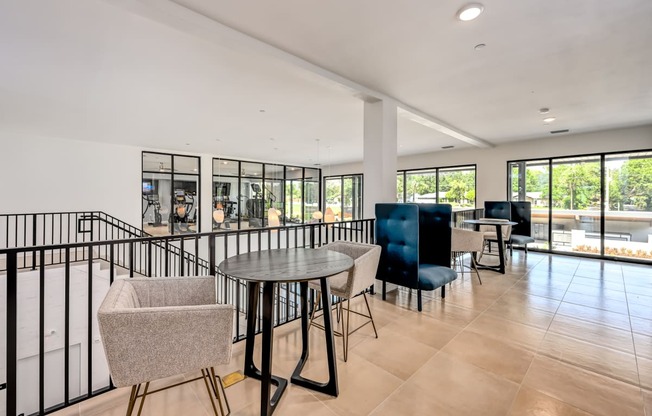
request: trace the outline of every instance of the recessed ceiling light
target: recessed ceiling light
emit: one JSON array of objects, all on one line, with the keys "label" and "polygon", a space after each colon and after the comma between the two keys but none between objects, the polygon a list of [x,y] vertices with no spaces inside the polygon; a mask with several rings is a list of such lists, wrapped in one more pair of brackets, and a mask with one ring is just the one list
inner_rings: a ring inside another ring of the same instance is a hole
[{"label": "recessed ceiling light", "polygon": [[486,44],[482,43],[478,44],[474,46],[474,50],[479,50],[484,48],[485,46],[486,48]]},{"label": "recessed ceiling light", "polygon": [[227,165],[228,163],[228,161],[223,161],[222,164]]},{"label": "recessed ceiling light", "polygon": [[184,145],[189,146],[190,146],[190,143],[187,143]]},{"label": "recessed ceiling light", "polygon": [[551,109],[543,107],[545,108],[540,108],[539,111],[540,114],[545,114],[549,113],[550,110]]},{"label": "recessed ceiling light", "polygon": [[553,122],[557,119],[554,117],[548,117],[543,119],[544,123],[548,124]]},{"label": "recessed ceiling light", "polygon": [[457,12],[457,16],[459,20],[464,21],[470,21],[476,18],[482,13],[484,8],[482,4],[476,3],[471,3],[463,7]]},{"label": "recessed ceiling light", "polygon": [[267,110],[262,109],[260,109],[259,112],[263,113]]}]

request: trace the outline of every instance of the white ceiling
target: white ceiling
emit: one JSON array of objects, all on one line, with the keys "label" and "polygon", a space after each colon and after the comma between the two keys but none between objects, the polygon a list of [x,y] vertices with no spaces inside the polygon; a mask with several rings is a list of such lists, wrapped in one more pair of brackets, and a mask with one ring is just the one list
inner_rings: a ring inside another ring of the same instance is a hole
[{"label": "white ceiling", "polygon": [[[460,133],[495,144],[547,136],[557,128],[580,132],[652,123],[652,2],[648,0],[550,0],[543,2],[500,0],[484,0],[485,11],[475,22],[456,21],[455,13],[465,2],[420,0],[293,1],[154,0],[25,0],[0,2],[0,129],[56,137],[130,144],[153,148],[303,165],[317,164],[315,139],[319,139],[321,164],[361,160],[363,104],[359,96],[370,91],[392,97],[426,118],[440,120]],[[399,155],[441,150],[441,146],[469,147],[470,145],[399,115]],[[538,108],[547,106],[558,120],[545,126]],[[265,45],[252,41],[241,33],[260,39]],[[486,47],[476,52],[473,46],[485,42]]]}]

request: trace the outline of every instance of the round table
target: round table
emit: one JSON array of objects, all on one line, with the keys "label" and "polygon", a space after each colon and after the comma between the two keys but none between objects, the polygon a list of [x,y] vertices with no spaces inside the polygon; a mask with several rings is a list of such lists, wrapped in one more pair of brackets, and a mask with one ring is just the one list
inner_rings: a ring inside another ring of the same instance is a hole
[{"label": "round table", "polygon": [[[298,248],[260,251],[242,254],[228,258],[220,263],[218,268],[223,274],[247,281],[248,291],[247,329],[244,371],[245,375],[261,380],[261,415],[272,415],[287,385],[287,380],[271,374],[272,362],[274,287],[276,283],[300,282],[302,345],[302,354],[291,378],[292,383],[333,396],[338,396],[337,370],[331,316],[328,312],[324,314],[324,322],[329,372],[329,380],[323,384],[303,377],[300,374],[307,360],[309,352],[308,337],[308,281],[319,279],[321,283],[322,304],[325,311],[331,311],[330,290],[327,278],[352,268],[354,264],[352,257],[333,251]],[[261,283],[263,289],[262,312],[262,352],[261,369],[256,368],[253,359],[256,315]],[[271,397],[271,384],[278,387]]]}]

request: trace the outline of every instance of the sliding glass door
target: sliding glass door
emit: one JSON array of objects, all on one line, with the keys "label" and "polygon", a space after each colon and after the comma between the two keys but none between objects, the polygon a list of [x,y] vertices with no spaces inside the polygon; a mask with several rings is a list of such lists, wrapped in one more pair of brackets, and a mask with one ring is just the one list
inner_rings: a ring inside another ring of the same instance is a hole
[{"label": "sliding glass door", "polygon": [[532,205],[532,235],[536,241],[531,247],[561,252],[642,260],[652,260],[652,151],[592,155],[508,162],[508,184],[510,201],[530,201]]}]

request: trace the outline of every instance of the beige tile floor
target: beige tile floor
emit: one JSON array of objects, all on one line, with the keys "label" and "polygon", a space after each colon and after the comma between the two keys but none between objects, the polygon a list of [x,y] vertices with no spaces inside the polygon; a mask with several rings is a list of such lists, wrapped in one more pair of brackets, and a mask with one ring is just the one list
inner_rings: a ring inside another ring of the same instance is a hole
[{"label": "beige tile floor", "polygon": [[[349,360],[344,364],[338,341],[339,397],[335,398],[290,385],[274,414],[281,415],[557,415],[652,415],[652,267],[569,257],[517,252],[513,256],[506,275],[482,271],[483,286],[467,274],[453,283],[443,301],[438,292],[425,294],[423,313],[416,312],[416,296],[405,290],[390,292],[386,302],[377,294],[369,298],[380,337],[376,338],[368,325],[351,337]],[[143,415],[209,415],[210,404],[201,381],[161,392],[147,399]],[[273,373],[289,378],[298,358],[300,341],[298,321],[275,330]],[[60,415],[124,415],[128,389],[118,389],[54,414]],[[226,390],[234,416],[259,414],[260,385],[257,380],[247,379]],[[311,330],[311,358],[303,375],[323,380],[327,374],[322,332]],[[231,364],[217,369],[222,375],[242,368],[244,343],[235,344]],[[156,383],[162,385],[180,380],[182,375]],[[352,303],[361,309],[363,300],[357,299]]]}]

